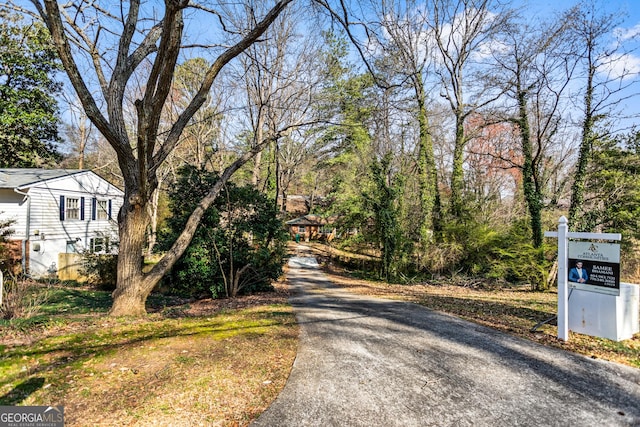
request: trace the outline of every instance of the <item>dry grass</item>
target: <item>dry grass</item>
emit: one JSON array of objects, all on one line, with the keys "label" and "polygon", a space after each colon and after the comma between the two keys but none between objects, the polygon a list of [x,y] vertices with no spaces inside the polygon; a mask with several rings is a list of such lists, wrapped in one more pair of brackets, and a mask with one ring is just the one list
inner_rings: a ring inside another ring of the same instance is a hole
[{"label": "dry grass", "polygon": [[0,341],[0,405],[62,405],[65,409],[65,426],[246,426],[267,408],[284,386],[296,354],[298,330],[291,308],[286,301],[285,285],[281,283],[277,292],[230,300],[207,300],[155,313],[143,319],[111,319],[99,314],[81,316],[60,326],[31,331],[30,336],[6,335]]},{"label": "dry grass", "polygon": [[[114,319],[105,317],[105,295],[82,293],[84,300],[69,301],[73,293],[68,293],[56,303],[51,302],[47,323],[20,329],[0,322],[0,405],[64,405],[66,426],[246,426],[268,407],[284,386],[296,355],[298,330],[292,310],[287,302],[288,292],[286,282],[276,283],[275,292],[229,300],[208,300],[155,308],[153,313],[143,319]],[[572,333],[569,342],[558,341],[555,326],[545,325],[535,333],[530,331],[533,325],[552,316],[556,309],[557,294],[532,292],[527,289],[480,289],[472,286],[423,284],[395,285],[355,278],[329,262],[322,262],[326,273],[333,282],[356,293],[411,301],[547,345],[640,368],[640,335],[620,343]],[[313,250],[319,260],[327,259],[327,247],[318,246]]]}]

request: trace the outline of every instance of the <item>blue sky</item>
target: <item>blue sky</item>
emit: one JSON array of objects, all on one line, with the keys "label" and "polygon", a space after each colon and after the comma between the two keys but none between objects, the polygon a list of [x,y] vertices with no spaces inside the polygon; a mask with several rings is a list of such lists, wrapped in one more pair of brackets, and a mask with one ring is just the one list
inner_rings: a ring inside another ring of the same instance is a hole
[{"label": "blue sky", "polygon": [[[621,19],[619,33],[627,35],[635,34],[640,35],[640,0],[595,0],[599,8],[605,13],[620,13]],[[508,5],[515,7],[521,6],[523,16],[533,19],[548,19],[558,15],[578,3],[581,0],[507,0]],[[626,47],[630,53],[624,58],[627,68],[640,74],[640,40],[639,36],[632,43],[629,38]],[[624,108],[627,113],[640,116],[640,95],[633,98],[626,100]],[[635,94],[640,92],[640,75],[636,74],[635,79],[639,84],[635,86],[629,94]],[[630,122],[640,124],[640,117]],[[29,4],[24,0],[17,0],[18,3]]]},{"label": "blue sky", "polygon": [[[626,116],[633,116],[622,120],[621,125],[622,129],[635,125],[640,126],[640,0],[596,0],[596,10],[604,14],[612,14],[620,18],[620,22],[616,29],[617,34],[624,44],[622,49],[626,53],[616,67],[632,71],[632,77],[625,79],[624,84],[634,83],[623,94],[629,98],[622,101],[620,108]],[[577,4],[580,0],[516,0],[511,3],[515,5],[521,4],[523,8],[523,15],[533,18],[550,18],[559,14]],[[612,36],[612,45],[614,40]]]},{"label": "blue sky", "polygon": [[[610,13],[619,11],[628,15],[625,24],[630,24],[631,27],[640,23],[640,3],[636,0],[612,0],[608,1],[598,0],[598,7],[602,7],[604,11]],[[580,2],[577,0],[518,0],[511,3],[516,4],[521,4],[529,11],[533,13],[538,12],[541,14],[559,12],[566,10]]]},{"label": "blue sky", "polygon": [[[597,11],[606,14],[612,14],[620,20],[618,28],[618,35],[624,36],[625,50],[629,50],[629,66],[640,73],[640,1],[636,0],[596,0],[597,4]],[[511,3],[515,5],[522,4],[524,16],[543,18],[555,16],[577,4],[580,0],[518,0]]]}]

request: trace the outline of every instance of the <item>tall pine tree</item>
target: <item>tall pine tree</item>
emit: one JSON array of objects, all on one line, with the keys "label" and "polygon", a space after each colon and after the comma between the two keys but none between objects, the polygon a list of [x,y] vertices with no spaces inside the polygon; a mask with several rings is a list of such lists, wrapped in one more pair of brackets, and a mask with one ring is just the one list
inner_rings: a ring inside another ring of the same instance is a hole
[{"label": "tall pine tree", "polygon": [[57,96],[61,90],[61,84],[53,80],[53,74],[61,67],[45,26],[39,23],[24,23],[16,16],[4,9],[0,9],[0,167],[42,167],[57,161],[60,157],[55,148],[58,138]]}]

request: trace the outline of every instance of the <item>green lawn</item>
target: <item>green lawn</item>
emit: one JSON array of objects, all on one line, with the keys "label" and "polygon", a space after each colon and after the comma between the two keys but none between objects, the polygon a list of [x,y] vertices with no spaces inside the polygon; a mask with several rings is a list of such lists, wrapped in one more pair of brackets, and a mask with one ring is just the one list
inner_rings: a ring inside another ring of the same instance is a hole
[{"label": "green lawn", "polygon": [[28,319],[0,320],[0,405],[61,405],[65,407],[65,425],[74,426],[94,425],[108,417],[111,424],[126,425],[135,424],[136,420],[155,420],[160,424],[169,425],[185,416],[197,424],[246,425],[266,408],[284,385],[295,356],[297,345],[298,329],[284,291],[233,300],[212,300],[185,304],[173,299],[153,294],[148,305],[149,315],[142,318],[111,318],[105,315],[112,301],[108,292],[68,287],[39,288],[48,295],[40,313]]}]

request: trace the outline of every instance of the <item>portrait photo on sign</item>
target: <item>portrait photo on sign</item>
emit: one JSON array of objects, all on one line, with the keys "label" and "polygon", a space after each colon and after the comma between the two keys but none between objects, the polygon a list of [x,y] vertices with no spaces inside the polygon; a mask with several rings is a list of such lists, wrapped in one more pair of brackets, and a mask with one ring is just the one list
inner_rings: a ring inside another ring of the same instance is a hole
[{"label": "portrait photo on sign", "polygon": [[569,282],[579,283],[583,284],[588,282],[589,278],[589,274],[588,267],[583,260],[577,259],[569,259],[569,266],[570,266],[568,278]]},{"label": "portrait photo on sign", "polygon": [[620,244],[589,241],[570,241],[568,247],[568,282],[571,287],[583,290],[614,295],[619,295],[620,291]]}]

